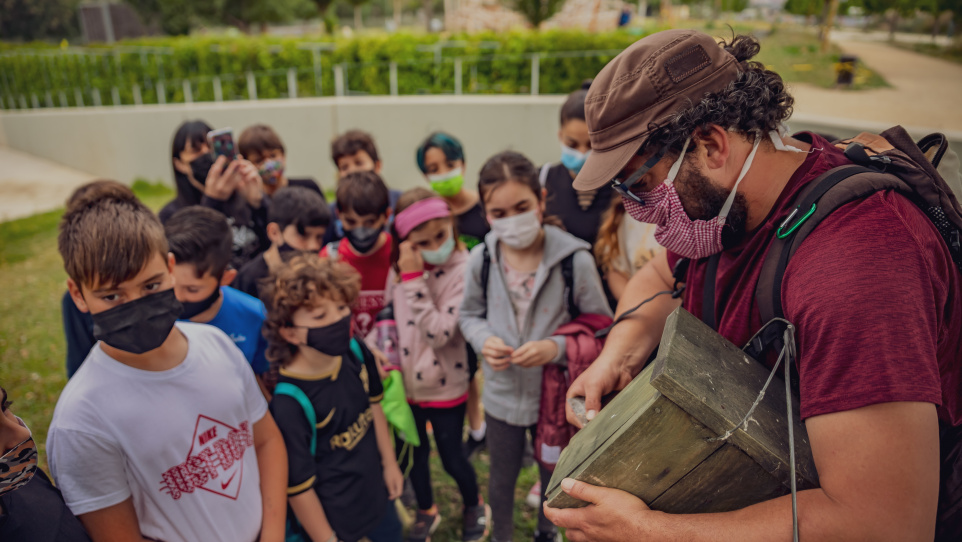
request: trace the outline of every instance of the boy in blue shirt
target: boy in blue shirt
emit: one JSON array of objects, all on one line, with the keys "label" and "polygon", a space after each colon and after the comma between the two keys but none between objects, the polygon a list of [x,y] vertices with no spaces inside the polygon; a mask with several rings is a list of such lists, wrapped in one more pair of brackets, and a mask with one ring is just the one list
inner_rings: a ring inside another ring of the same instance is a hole
[{"label": "boy in blue shirt", "polygon": [[232,256],[231,228],[223,214],[205,207],[193,206],[177,211],[164,226],[170,252],[174,255],[175,295],[184,307],[180,319],[200,323],[205,323],[223,330],[242,352],[256,375],[260,376],[268,371],[268,363],[265,357],[266,342],[260,330],[267,312],[260,300],[228,286],[237,274],[236,270],[227,268]]}]

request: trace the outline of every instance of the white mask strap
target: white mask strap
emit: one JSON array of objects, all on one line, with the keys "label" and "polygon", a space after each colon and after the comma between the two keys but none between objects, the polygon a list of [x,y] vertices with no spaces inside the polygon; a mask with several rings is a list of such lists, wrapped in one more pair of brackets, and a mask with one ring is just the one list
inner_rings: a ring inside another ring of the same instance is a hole
[{"label": "white mask strap", "polygon": [[746,175],[750,168],[760,143],[761,138],[756,135],[753,147],[744,164],[733,188],[719,214],[719,218],[723,221],[726,220],[735,199],[737,189],[740,183]]},{"label": "white mask strap", "polygon": [[769,131],[769,137],[777,151],[793,152],[798,153],[806,153],[803,150],[791,145],[786,145],[781,138],[788,132],[788,127],[783,123],[779,123],[776,130]]},{"label": "white mask strap", "polygon": [[667,178],[670,183],[673,183],[678,173],[683,162],[683,159],[685,155],[690,142],[690,137],[686,139],[684,144],[680,155],[678,159],[674,162],[669,171]]}]

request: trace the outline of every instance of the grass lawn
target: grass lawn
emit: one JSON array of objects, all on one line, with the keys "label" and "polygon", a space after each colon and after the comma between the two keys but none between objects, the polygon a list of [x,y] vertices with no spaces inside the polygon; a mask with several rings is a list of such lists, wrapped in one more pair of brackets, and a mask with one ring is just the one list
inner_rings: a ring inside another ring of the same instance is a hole
[{"label": "grass lawn", "polygon": [[[759,38],[762,50],[755,59],[780,74],[786,82],[810,84],[825,88],[835,87],[836,73],[835,68],[842,50],[833,43],[825,54],[820,52],[820,43],[812,28],[793,26],[773,26],[767,23],[740,21],[707,21],[689,20],[677,22],[675,28],[692,28],[700,30],[718,38],[730,39],[733,34],[752,34]],[[846,91],[853,91],[889,86],[885,80],[868,66],[860,64],[852,87]]]},{"label": "grass lawn", "polygon": [[[57,228],[62,209],[0,224],[0,385],[5,388],[14,404],[12,410],[29,425],[39,449],[41,466],[48,471],[45,452],[47,430],[59,395],[66,383],[65,350],[60,308],[66,277],[56,245]],[[431,462],[435,498],[443,518],[433,540],[440,542],[461,540],[461,499],[454,481],[444,472],[437,454],[433,451]],[[527,492],[537,479],[537,469],[530,468],[522,470],[516,495],[515,540],[531,540],[536,523],[536,511],[521,504]],[[173,196],[171,190],[163,185],[139,182],[134,185],[134,191],[152,209],[157,210]],[[474,461],[483,495],[487,495],[488,457],[486,452]]]},{"label": "grass lawn", "polygon": [[896,42],[891,44],[901,48],[921,53],[938,58],[958,63],[962,63],[962,41],[957,40],[953,45],[945,47],[931,43],[919,43],[911,44]]}]

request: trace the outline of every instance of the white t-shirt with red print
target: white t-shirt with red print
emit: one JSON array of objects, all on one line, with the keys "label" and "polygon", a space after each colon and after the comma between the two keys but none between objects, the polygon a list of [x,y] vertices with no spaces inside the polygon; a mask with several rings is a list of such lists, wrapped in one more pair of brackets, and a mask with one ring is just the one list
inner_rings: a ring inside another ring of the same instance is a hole
[{"label": "white t-shirt with red print", "polygon": [[100,510],[132,498],[142,536],[167,542],[184,541],[255,541],[263,519],[258,467],[252,429],[268,410],[252,371],[243,354],[221,330],[205,324],[177,322],[188,341],[188,353],[182,364],[160,373],[132,368],[111,358],[97,344],[61,394],[48,432],[47,451],[51,472],[71,511],[78,515]]}]

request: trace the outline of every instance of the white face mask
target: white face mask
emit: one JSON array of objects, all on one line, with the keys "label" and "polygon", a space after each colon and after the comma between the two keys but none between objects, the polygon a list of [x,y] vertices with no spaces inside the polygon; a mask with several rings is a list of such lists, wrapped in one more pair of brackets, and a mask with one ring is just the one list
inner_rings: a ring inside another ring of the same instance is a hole
[{"label": "white face mask", "polygon": [[508,246],[517,250],[522,250],[532,245],[537,238],[542,229],[542,225],[536,209],[513,216],[491,220],[491,228],[499,240]]}]

